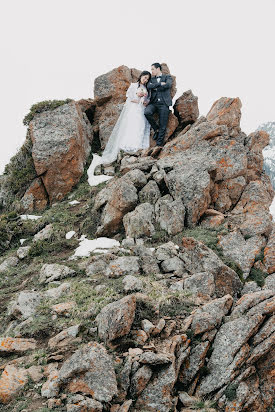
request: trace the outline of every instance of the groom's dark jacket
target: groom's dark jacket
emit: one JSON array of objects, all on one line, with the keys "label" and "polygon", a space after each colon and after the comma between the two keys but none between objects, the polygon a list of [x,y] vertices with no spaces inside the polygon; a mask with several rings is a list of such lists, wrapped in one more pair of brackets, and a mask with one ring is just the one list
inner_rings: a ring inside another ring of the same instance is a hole
[{"label": "groom's dark jacket", "polygon": [[[167,75],[163,74],[162,75],[159,83],[154,75],[151,79],[147,84],[147,88],[150,92],[150,103],[152,103],[156,102],[158,94],[162,97],[164,101],[167,106],[171,106],[172,104],[171,92],[172,80],[173,82],[172,78],[168,73]],[[166,83],[165,85],[161,85],[161,81]]]}]

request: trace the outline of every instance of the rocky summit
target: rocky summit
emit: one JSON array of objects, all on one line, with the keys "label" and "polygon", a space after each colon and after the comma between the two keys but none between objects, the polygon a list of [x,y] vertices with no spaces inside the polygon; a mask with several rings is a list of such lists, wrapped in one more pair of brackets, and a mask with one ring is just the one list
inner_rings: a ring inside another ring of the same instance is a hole
[{"label": "rocky summit", "polygon": [[[152,138],[150,148],[136,153],[120,152],[114,164],[98,166],[93,173],[108,176],[109,180],[94,186],[89,185],[89,167],[94,155],[100,155],[121,112],[129,84],[136,81],[140,73],[138,69],[121,66],[94,79],[94,99],[48,101],[35,104],[24,120],[28,126],[26,141],[7,166],[0,180],[0,300],[0,411],[43,412],[51,411],[82,412],[203,412],[270,412],[274,410],[275,274],[275,227],[269,209],[275,194],[270,179],[264,169],[263,149],[269,145],[269,134],[261,129],[247,136],[240,128],[242,102],[238,97],[222,97],[213,103],[205,117],[199,115],[198,98],[189,90],[183,92],[170,112],[164,148],[159,151]],[[176,93],[176,78],[173,74],[172,98]],[[163,63],[163,73],[169,73],[169,67]]]}]

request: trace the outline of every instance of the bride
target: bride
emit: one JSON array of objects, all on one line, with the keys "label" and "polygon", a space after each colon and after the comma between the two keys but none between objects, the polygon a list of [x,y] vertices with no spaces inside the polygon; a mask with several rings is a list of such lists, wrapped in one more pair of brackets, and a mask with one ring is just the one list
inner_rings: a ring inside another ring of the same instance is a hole
[{"label": "bride", "polygon": [[[101,157],[97,155],[93,155],[93,159],[88,172],[89,176],[93,175],[95,167],[100,164],[109,164],[115,161],[120,150],[127,152],[135,152],[141,149],[145,149],[149,147],[150,125],[144,114],[144,111],[149,102],[149,92],[146,86],[151,77],[150,71],[142,71],[136,83],[131,83],[126,93],[127,98],[119,117],[114,127]],[[101,176],[93,176],[93,180],[98,180],[103,181],[103,179],[94,179]],[[106,178],[110,178],[109,176],[105,176]]]}]

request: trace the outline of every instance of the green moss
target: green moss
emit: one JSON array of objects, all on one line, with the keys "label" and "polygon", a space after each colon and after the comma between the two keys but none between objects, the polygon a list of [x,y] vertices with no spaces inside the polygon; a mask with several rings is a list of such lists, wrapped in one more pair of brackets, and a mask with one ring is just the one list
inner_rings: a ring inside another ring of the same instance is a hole
[{"label": "green moss", "polygon": [[19,216],[15,212],[11,212],[6,214],[2,214],[0,217],[0,254],[2,254],[11,248],[20,246],[19,240],[22,238],[27,238],[35,234],[39,229],[39,223],[32,221],[22,221]]},{"label": "green moss", "polygon": [[198,226],[194,228],[188,228],[181,232],[180,237],[177,235],[178,240],[182,243],[182,237],[192,237],[197,240],[203,243],[208,247],[214,251],[218,256],[222,256],[222,250],[218,245],[218,234],[224,234],[228,233],[228,230],[222,225],[219,226],[215,228],[206,228],[199,226]]},{"label": "green moss", "polygon": [[265,282],[265,278],[266,276],[264,272],[263,272],[259,269],[253,267],[250,272],[249,277],[245,280],[250,281],[254,281],[258,284],[257,285],[261,287],[264,286]]},{"label": "green moss", "polygon": [[30,109],[30,112],[24,117],[23,122],[24,125],[28,125],[33,118],[34,118],[35,114],[43,112],[50,110],[53,110],[60,106],[68,103],[74,100],[69,98],[68,98],[65,100],[48,100],[42,101],[32,105]]},{"label": "green moss", "polygon": [[256,255],[255,260],[255,262],[259,261],[263,262],[264,258],[264,251],[265,247],[262,247],[260,252]]},{"label": "green moss", "polygon": [[11,158],[9,163],[6,166],[4,172],[5,179],[3,185],[6,195],[5,203],[7,208],[9,208],[13,201],[22,197],[30,185],[33,180],[36,176],[36,173],[32,156],[32,143],[30,138],[27,134],[26,140],[17,153]]},{"label": "green moss", "polygon": [[170,316],[172,317],[186,315],[190,313],[193,309],[194,308],[194,304],[186,299],[184,296],[182,297],[167,296],[165,300],[166,301],[161,302],[159,308],[159,313],[160,317],[166,316]]},{"label": "green moss", "polygon": [[153,245],[158,245],[156,244],[164,243],[168,242],[171,238],[166,231],[162,229],[156,225],[155,224],[156,229],[154,234],[151,237],[150,243]]},{"label": "green moss", "polygon": [[234,261],[233,260],[223,256],[222,255],[221,259],[226,265],[232,269],[237,273],[239,277],[243,284],[245,281],[243,276],[243,272],[240,266]]},{"label": "green moss", "polygon": [[236,393],[238,386],[237,384],[230,384],[226,389],[224,393],[224,394],[229,401],[234,401],[232,400],[236,399],[237,394]]},{"label": "green moss", "polygon": [[79,244],[77,240],[78,239],[73,239],[73,238],[69,240],[65,239],[54,240],[52,241],[51,239],[38,241],[33,243],[30,250],[29,251],[29,255],[27,255],[31,258],[38,257],[46,257],[50,255],[56,255],[62,252],[66,252],[73,251]]},{"label": "green moss", "polygon": [[133,329],[136,328],[140,328],[140,323],[143,319],[147,319],[151,321],[155,319],[156,317],[155,310],[152,302],[148,301],[149,302],[138,300],[136,301],[136,305],[135,318],[133,324]]}]

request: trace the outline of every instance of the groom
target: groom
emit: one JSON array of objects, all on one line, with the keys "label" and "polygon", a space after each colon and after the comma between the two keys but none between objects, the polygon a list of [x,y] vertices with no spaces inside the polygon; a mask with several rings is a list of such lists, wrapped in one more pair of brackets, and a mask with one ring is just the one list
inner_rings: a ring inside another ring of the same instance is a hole
[{"label": "groom", "polygon": [[[169,113],[169,108],[172,104],[171,94],[170,91],[172,84],[172,78],[169,74],[167,75],[162,74],[161,70],[161,66],[158,62],[151,65],[152,78],[147,85],[147,89],[151,91],[150,101],[146,108],[144,112],[145,116],[152,127],[154,131],[153,139],[156,140],[156,145],[161,147],[163,146],[166,129]],[[154,112],[158,112],[159,116],[159,127],[153,117]]]}]

